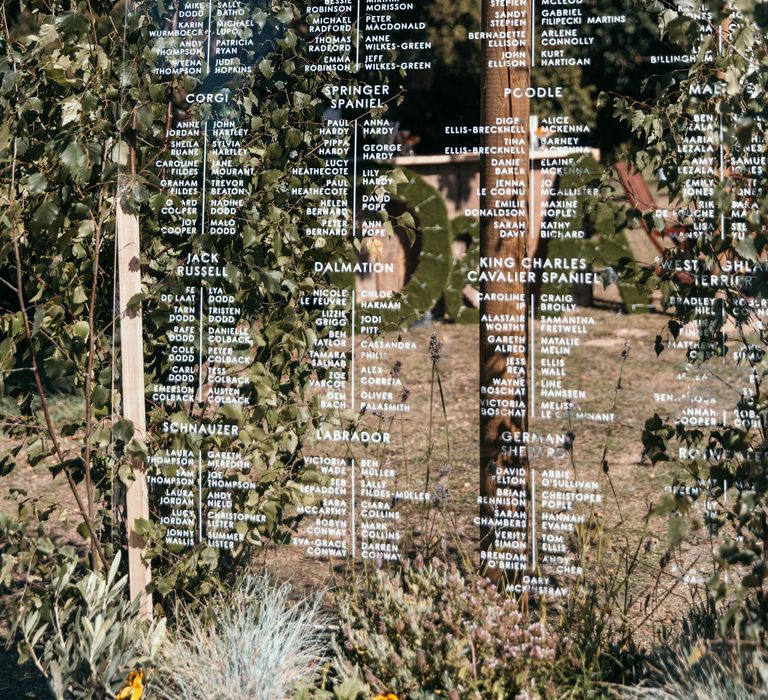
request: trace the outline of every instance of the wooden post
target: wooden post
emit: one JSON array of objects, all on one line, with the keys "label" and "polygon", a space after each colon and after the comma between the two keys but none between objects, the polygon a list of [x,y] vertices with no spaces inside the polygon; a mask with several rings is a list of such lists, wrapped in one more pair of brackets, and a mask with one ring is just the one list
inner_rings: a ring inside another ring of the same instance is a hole
[{"label": "wooden post", "polygon": [[[485,552],[482,571],[497,583],[522,578],[522,563],[505,561],[503,557],[527,551],[529,521],[527,508],[517,508],[519,527],[498,528],[489,524],[500,511],[513,512],[514,508],[494,505],[493,501],[502,490],[529,493],[528,459],[521,434],[528,429],[528,310],[529,282],[521,261],[528,256],[530,167],[529,156],[529,131],[530,101],[525,89],[530,87],[531,2],[521,18],[505,20],[499,27],[500,7],[491,0],[483,0],[482,11],[483,49],[482,54],[482,124],[500,129],[483,137],[481,167],[481,195],[480,264],[480,482],[481,550]],[[500,487],[497,475],[501,469],[523,469],[522,485],[506,479]],[[528,38],[522,46],[500,46],[506,42],[496,38],[491,46],[488,37],[503,35],[508,30],[510,36]],[[502,320],[504,331],[495,330],[482,319],[491,317]],[[510,531],[517,541],[496,538],[497,528]],[[490,401],[505,402],[495,415],[489,413]],[[525,550],[510,548],[521,541],[527,545]],[[504,165],[494,165],[493,159],[504,161]],[[504,194],[490,194],[496,187]]]},{"label": "wooden post", "polygon": [[[144,360],[142,318],[140,310],[127,309],[129,300],[141,292],[140,241],[139,217],[123,211],[118,194],[116,233],[118,260],[121,361],[123,416],[134,424],[134,436],[144,440],[146,429],[144,382]],[[152,620],[152,599],[146,588],[152,579],[149,562],[144,559],[145,541],[133,528],[138,519],[149,519],[148,493],[144,461],[133,463],[134,480],[127,490],[126,503],[129,579],[131,601],[141,596],[140,615],[144,620]]]}]

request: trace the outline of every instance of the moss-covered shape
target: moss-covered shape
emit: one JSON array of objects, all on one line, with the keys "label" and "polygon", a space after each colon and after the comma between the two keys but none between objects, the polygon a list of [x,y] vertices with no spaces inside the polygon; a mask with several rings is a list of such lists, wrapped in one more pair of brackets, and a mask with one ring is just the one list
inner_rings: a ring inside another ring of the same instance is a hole
[{"label": "moss-covered shape", "polygon": [[[397,204],[414,218],[416,239],[421,246],[416,269],[397,296],[401,304],[400,310],[382,314],[386,325],[394,324],[401,327],[414,322],[432,309],[439,300],[447,286],[453,263],[451,243],[452,235],[446,207],[442,195],[417,174],[409,170],[402,170],[407,181],[391,186],[392,208],[398,210]],[[400,225],[393,220],[396,229]]]},{"label": "moss-covered shape", "polygon": [[475,218],[462,215],[451,220],[451,242],[461,242],[466,246],[465,253],[462,257],[452,259],[451,269],[445,291],[445,309],[448,316],[454,321],[460,323],[479,323],[479,309],[466,305],[464,297],[464,289],[468,283],[468,273],[478,269],[479,263],[479,221]]}]

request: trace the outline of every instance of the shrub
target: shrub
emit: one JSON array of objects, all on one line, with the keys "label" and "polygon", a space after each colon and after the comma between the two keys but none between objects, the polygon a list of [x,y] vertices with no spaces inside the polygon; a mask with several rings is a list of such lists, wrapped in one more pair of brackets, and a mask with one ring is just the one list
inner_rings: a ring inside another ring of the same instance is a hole
[{"label": "shrub", "polygon": [[326,632],[327,620],[320,608],[320,595],[294,604],[289,601],[290,585],[274,586],[267,577],[248,576],[230,595],[220,595],[202,615],[185,607],[178,619],[184,620],[173,637],[162,647],[158,672],[151,690],[154,697],[170,700],[230,700],[234,698],[260,698],[274,700],[290,697],[297,684],[311,682],[327,657],[328,643]]},{"label": "shrub", "polygon": [[[762,268],[747,275],[717,275],[724,258],[732,269],[756,270],[767,257],[768,181],[763,174],[745,176],[740,165],[751,149],[761,150],[768,137],[762,96],[768,88],[768,71],[753,68],[768,65],[768,14],[762,1],[709,3],[706,16],[688,12],[686,2],[646,3],[650,17],[657,13],[661,38],[673,49],[696,54],[685,70],[653,77],[645,85],[650,99],[611,98],[617,118],[633,131],[624,160],[640,172],[657,172],[677,228],[676,240],[651,265],[619,261],[623,280],[637,282],[645,293],[659,294],[663,310],[670,315],[654,341],[656,354],[686,348],[678,357],[687,363],[686,370],[701,376],[726,376],[727,392],[718,398],[717,419],[688,426],[679,409],[664,405],[646,421],[643,436],[644,452],[654,465],[663,465],[674,479],[670,492],[655,505],[655,512],[668,515],[671,547],[693,560],[705,547],[713,551],[713,575],[708,578],[709,589],[722,612],[720,623],[722,631],[764,645],[768,631],[768,532],[765,521],[768,502],[765,450],[766,387],[768,338],[760,315],[768,290]],[[721,144],[724,162],[705,188],[689,186],[697,158],[680,145],[697,132],[694,124],[717,123],[713,154]],[[652,207],[627,211],[630,221],[663,231],[673,223]],[[727,75],[728,90],[704,99],[695,94],[697,87],[721,81]],[[729,40],[719,42],[701,38],[713,27]],[[683,269],[694,263],[695,274],[680,274]]]},{"label": "shrub", "polygon": [[678,647],[676,655],[664,661],[659,670],[657,687],[622,688],[621,697],[642,700],[750,700],[768,697],[768,662],[759,652],[746,653],[731,649],[708,649],[702,641],[691,647]]},{"label": "shrub", "polygon": [[337,648],[336,666],[348,673],[359,673],[374,694],[394,693],[401,699],[417,700],[438,695],[458,700],[528,698],[538,697],[537,687],[554,658],[557,641],[542,623],[529,623],[515,600],[503,596],[488,579],[464,574],[436,559],[428,565],[418,560],[393,573],[380,570],[369,572],[345,595],[339,597],[340,633]]},{"label": "shrub", "polygon": [[80,573],[75,560],[61,565],[42,589],[30,588],[20,599],[20,606],[16,613],[19,636],[19,657],[21,664],[30,658],[46,677],[56,698],[66,700],[93,698],[113,698],[130,672],[151,665],[164,634],[164,620],[148,628],[140,622],[138,615],[138,601],[129,602],[125,592],[127,577],[117,579],[119,555],[106,575],[93,572]]}]

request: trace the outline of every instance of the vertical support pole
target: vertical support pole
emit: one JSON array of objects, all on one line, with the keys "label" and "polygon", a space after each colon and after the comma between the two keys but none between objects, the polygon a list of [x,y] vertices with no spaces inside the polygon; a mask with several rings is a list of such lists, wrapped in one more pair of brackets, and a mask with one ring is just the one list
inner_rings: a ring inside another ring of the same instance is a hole
[{"label": "vertical support pole", "polygon": [[[138,216],[124,212],[118,195],[116,229],[120,322],[121,366],[123,417],[131,421],[137,438],[144,439],[146,431],[144,384],[144,360],[142,318],[140,310],[128,309],[128,301],[141,292],[140,244],[140,232]],[[149,562],[144,559],[145,541],[135,530],[135,522],[140,519],[149,520],[148,493],[144,461],[133,463],[134,480],[127,490],[126,503],[129,580],[131,601],[141,596],[140,611],[141,618],[149,621],[152,617],[152,599],[146,588],[152,579]]]},{"label": "vertical support pole", "polygon": [[[482,63],[482,124],[494,127],[496,132],[484,135],[481,163],[480,278],[480,507],[481,525],[480,542],[484,573],[498,584],[506,578],[513,581],[522,578],[522,564],[504,559],[528,549],[500,549],[494,521],[514,509],[497,503],[501,490],[529,492],[528,459],[522,434],[528,430],[528,315],[529,277],[521,261],[528,256],[530,179],[529,140],[530,99],[525,90],[530,87],[531,0],[528,0],[523,18],[507,19],[504,27],[509,36],[527,38],[519,47],[497,46],[508,42],[483,40]],[[482,0],[482,29],[486,38],[501,34],[497,16],[507,9],[504,4]],[[527,508],[517,508],[519,527],[499,528],[513,531],[513,537],[527,544],[529,526]],[[496,476],[504,468],[522,470],[524,484],[500,488]],[[496,333],[483,320],[494,316],[503,318],[510,332]],[[494,414],[487,409],[495,398],[507,405]],[[494,159],[505,162],[503,166],[494,165]],[[496,187],[505,194],[491,194]]]}]

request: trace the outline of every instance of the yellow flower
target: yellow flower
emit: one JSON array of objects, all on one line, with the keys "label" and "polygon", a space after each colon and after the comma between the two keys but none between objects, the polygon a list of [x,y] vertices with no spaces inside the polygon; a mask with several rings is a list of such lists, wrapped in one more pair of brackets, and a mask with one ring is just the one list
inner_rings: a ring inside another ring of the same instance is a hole
[{"label": "yellow flower", "polygon": [[116,696],[116,700],[141,700],[143,693],[143,671],[131,671],[128,676],[125,682],[125,686]]},{"label": "yellow flower", "polygon": [[688,666],[690,667],[696,665],[701,659],[705,654],[707,650],[705,643],[699,642],[692,650],[687,660]]},{"label": "yellow flower", "polygon": [[389,693],[385,695],[381,694],[375,696],[372,700],[399,700],[397,696],[393,693]]}]

